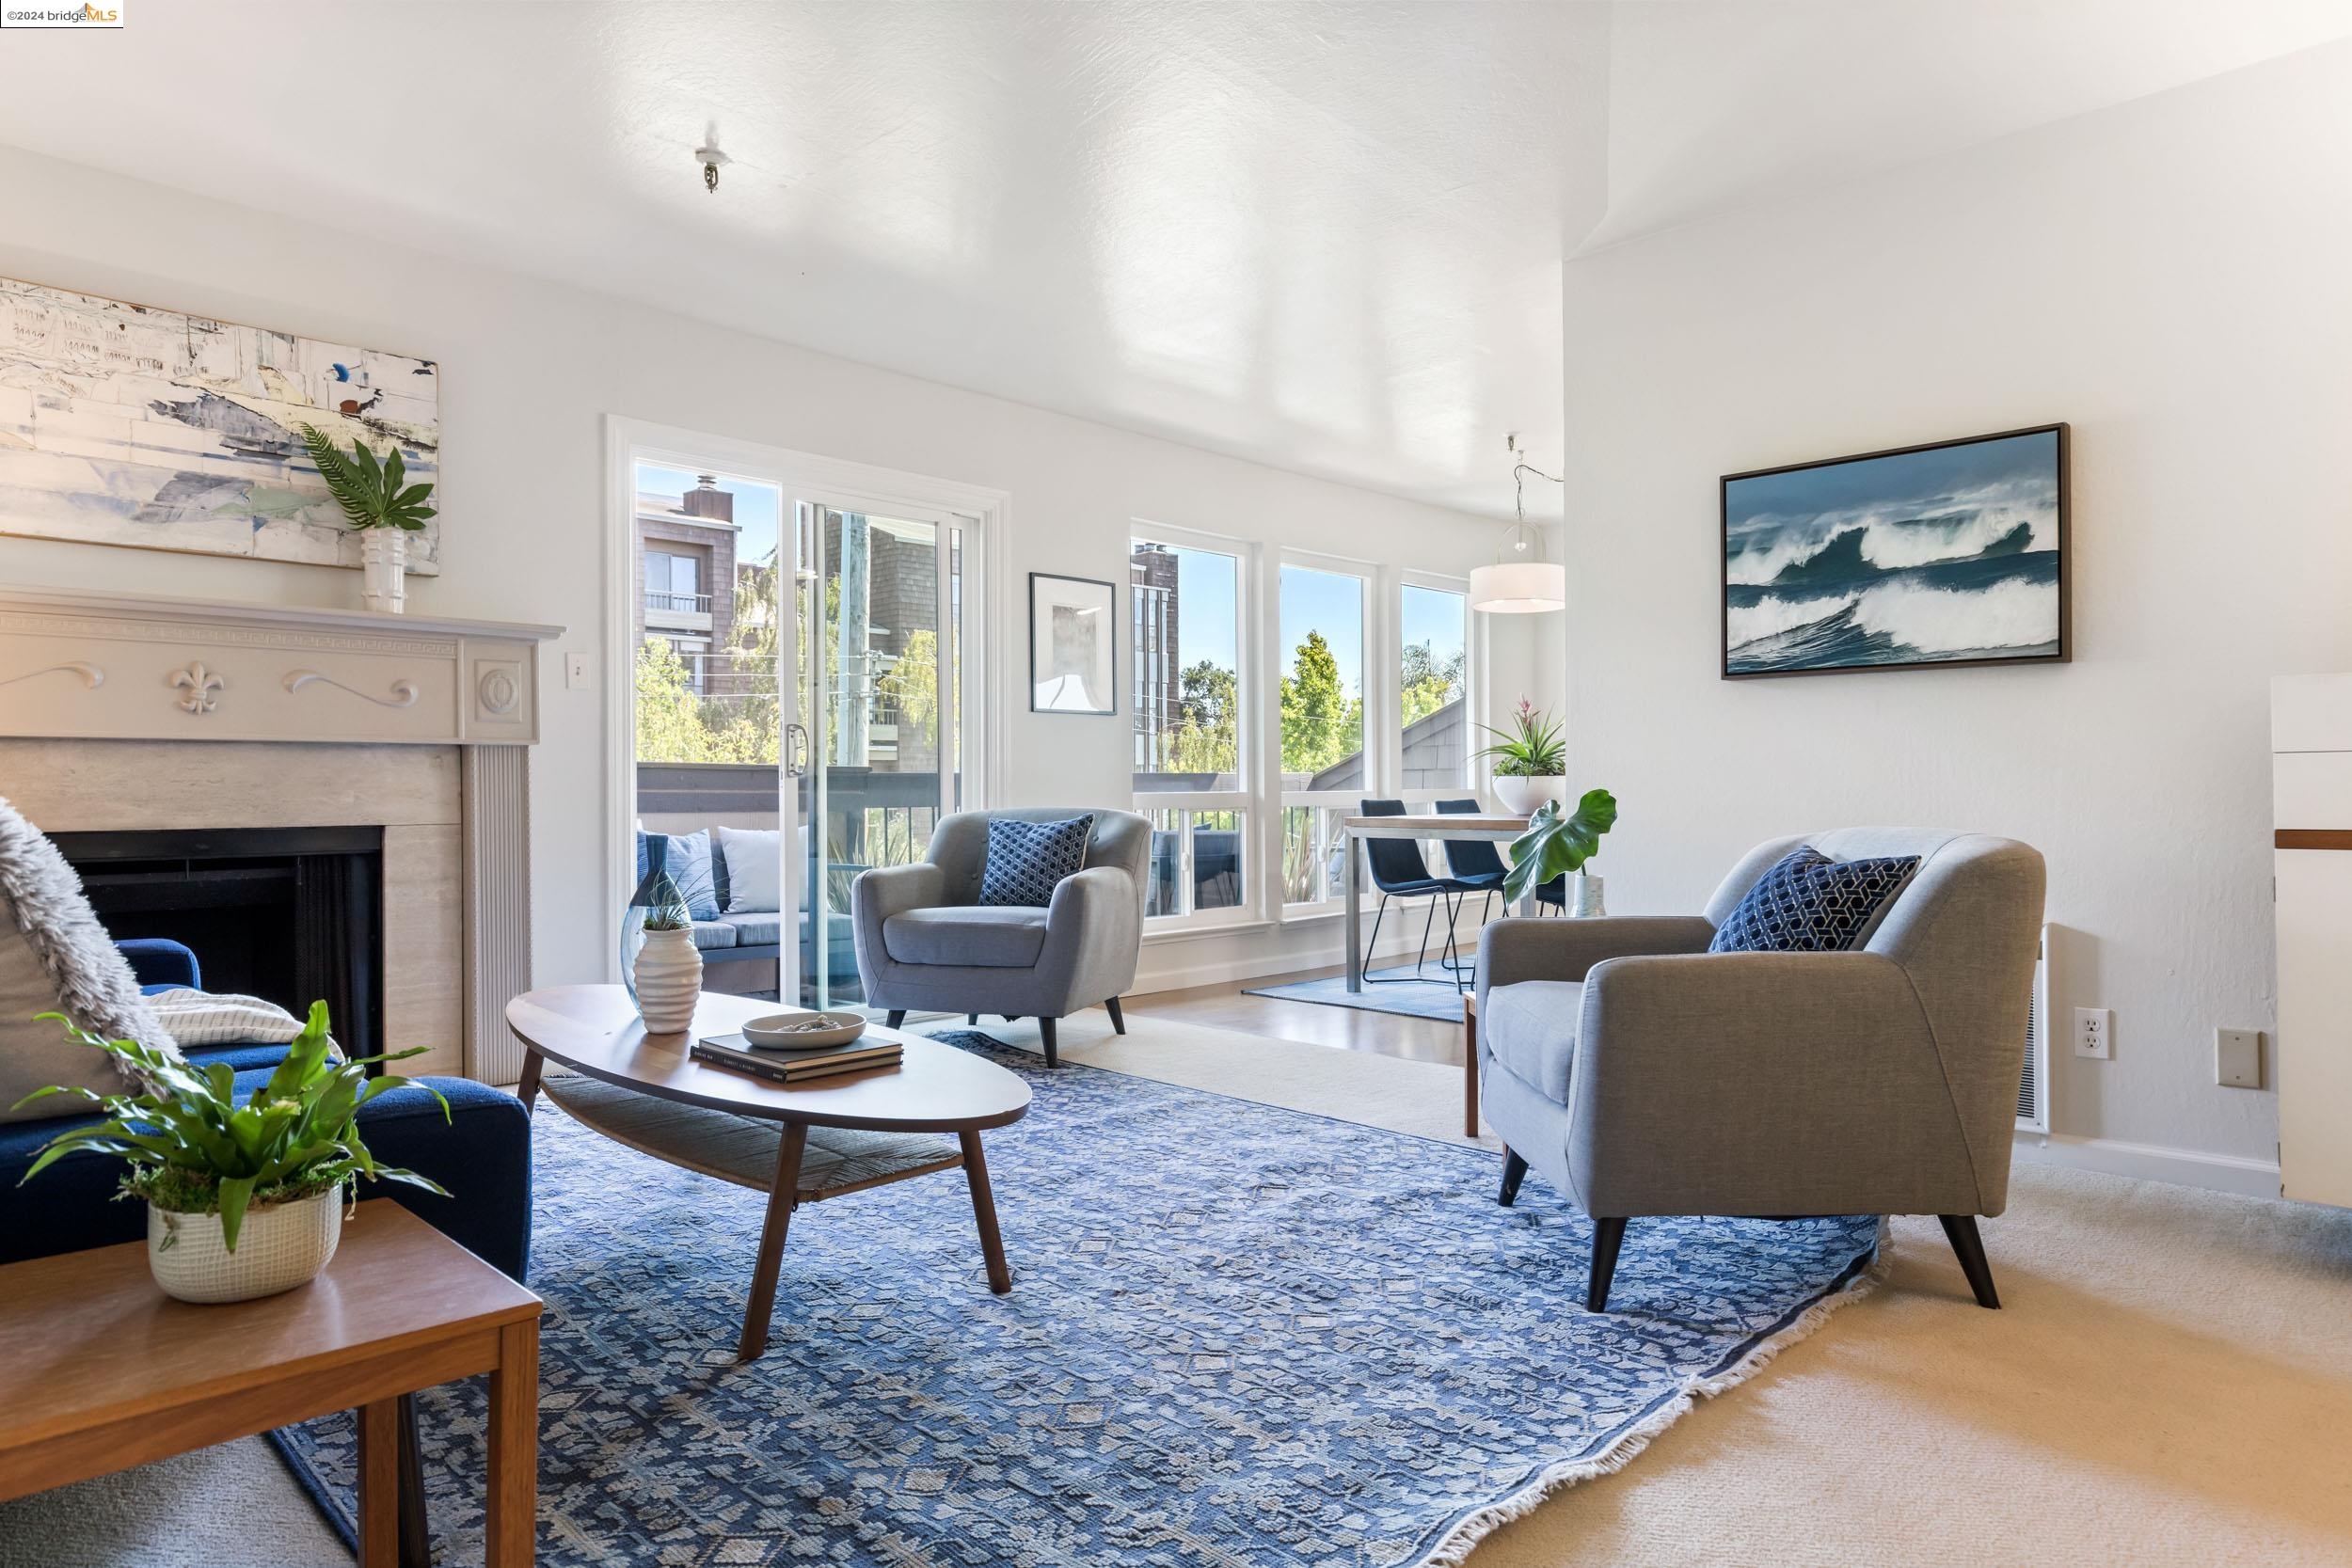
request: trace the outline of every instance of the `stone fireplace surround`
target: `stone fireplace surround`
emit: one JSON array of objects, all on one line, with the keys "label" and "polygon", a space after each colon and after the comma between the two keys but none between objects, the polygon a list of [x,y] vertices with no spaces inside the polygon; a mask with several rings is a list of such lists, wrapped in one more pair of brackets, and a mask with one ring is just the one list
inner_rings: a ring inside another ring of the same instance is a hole
[{"label": "stone fireplace surround", "polygon": [[361,826],[382,828],[383,1022],[389,1046],[428,1048],[400,1069],[514,1082],[521,1053],[503,1025],[503,1002],[531,984],[528,749],[537,740],[538,648],[561,627],[56,590],[0,589],[0,794],[50,832]]}]

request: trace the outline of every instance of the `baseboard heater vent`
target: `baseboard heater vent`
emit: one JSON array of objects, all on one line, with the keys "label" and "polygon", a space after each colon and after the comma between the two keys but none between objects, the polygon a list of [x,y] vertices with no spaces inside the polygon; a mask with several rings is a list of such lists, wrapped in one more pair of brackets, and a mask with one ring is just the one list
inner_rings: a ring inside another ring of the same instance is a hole
[{"label": "baseboard heater vent", "polygon": [[2050,1127],[2048,1087],[2050,1026],[2049,980],[2049,931],[2047,926],[2041,930],[2026,1027],[2023,1070],[2016,1109],[2016,1130],[2047,1134]]}]

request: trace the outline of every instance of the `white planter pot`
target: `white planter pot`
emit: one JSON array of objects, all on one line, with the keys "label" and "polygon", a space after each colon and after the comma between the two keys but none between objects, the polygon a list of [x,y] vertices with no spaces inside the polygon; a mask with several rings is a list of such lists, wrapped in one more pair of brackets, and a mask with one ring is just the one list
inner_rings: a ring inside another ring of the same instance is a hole
[{"label": "white planter pot", "polygon": [[325,1268],[338,1248],[344,1212],[342,1190],[338,1187],[307,1198],[252,1208],[245,1214],[234,1253],[226,1248],[218,1213],[180,1213],[148,1206],[148,1248],[152,1276],[166,1294],[182,1301],[203,1304],[238,1302],[277,1294],[308,1282]]},{"label": "white planter pot", "polygon": [[1580,872],[1567,879],[1567,912],[1575,917],[1597,918],[1606,915],[1603,901],[1603,879],[1600,876]]},{"label": "white planter pot", "polygon": [[699,994],[704,964],[690,929],[648,931],[634,964],[638,1007],[648,1033],[680,1033],[691,1027]]},{"label": "white planter pot", "polygon": [[1565,783],[1564,776],[1530,776],[1496,775],[1493,781],[1494,793],[1506,810],[1515,815],[1531,815],[1547,801],[1559,801],[1564,799]]},{"label": "white planter pot", "polygon": [[363,606],[369,610],[397,614],[405,611],[405,567],[406,533],[399,529],[387,527],[367,529],[361,532]]}]

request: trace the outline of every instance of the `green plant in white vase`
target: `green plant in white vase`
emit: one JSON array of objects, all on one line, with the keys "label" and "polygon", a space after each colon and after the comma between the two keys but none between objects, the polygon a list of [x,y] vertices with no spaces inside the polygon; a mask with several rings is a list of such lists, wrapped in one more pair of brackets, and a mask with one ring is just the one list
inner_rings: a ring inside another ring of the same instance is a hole
[{"label": "green plant in white vase", "polygon": [[1498,740],[1476,753],[1479,757],[1493,759],[1494,790],[1507,810],[1523,816],[1532,813],[1547,801],[1560,800],[1565,791],[1565,743],[1560,723],[1521,697],[1513,711],[1510,730],[1483,725],[1478,726]]},{"label": "green plant in white vase", "polygon": [[1618,805],[1610,791],[1597,788],[1585,792],[1573,814],[1548,800],[1535,811],[1526,831],[1510,845],[1511,866],[1502,888],[1506,902],[1515,903],[1556,879],[1571,879],[1565,889],[1568,913],[1591,917],[1603,913],[1601,879],[1584,868],[1597,853],[1600,837],[1615,824]]},{"label": "green plant in white vase", "polygon": [[404,459],[395,444],[380,462],[366,444],[355,439],[349,453],[342,452],[326,433],[307,422],[301,426],[305,448],[353,530],[362,535],[363,601],[367,608],[399,614],[405,608],[405,536],[421,531],[437,512],[427,501],[435,487],[431,482],[408,483]]},{"label": "green plant in white vase", "polygon": [[419,1054],[425,1047],[383,1056],[346,1060],[334,1053],[326,1004],[321,1001],[270,1077],[236,1104],[233,1069],[222,1062],[199,1066],[136,1040],[107,1040],[73,1025],[61,1012],[37,1015],[63,1025],[78,1043],[117,1056],[132,1067],[144,1092],[126,1096],[56,1085],[37,1091],[19,1105],[55,1094],[80,1095],[104,1110],[107,1120],[68,1128],[48,1142],[22,1180],[28,1181],[59,1158],[77,1152],[110,1153],[128,1162],[120,1195],[147,1201],[151,1270],[167,1294],[191,1302],[235,1302],[273,1294],[309,1281],[330,1260],[341,1236],[342,1187],[361,1177],[403,1182],[446,1196],[445,1189],[415,1172],[378,1164],[363,1142],[357,1118],[359,1106],[412,1081],[396,1075],[366,1076],[368,1065]]},{"label": "green plant in white vase", "polygon": [[642,926],[643,942],[630,959],[633,993],[646,1031],[655,1034],[681,1033],[691,1027],[699,998],[704,964],[693,937],[691,917],[684,896],[665,873],[656,873],[645,899],[646,912]]}]

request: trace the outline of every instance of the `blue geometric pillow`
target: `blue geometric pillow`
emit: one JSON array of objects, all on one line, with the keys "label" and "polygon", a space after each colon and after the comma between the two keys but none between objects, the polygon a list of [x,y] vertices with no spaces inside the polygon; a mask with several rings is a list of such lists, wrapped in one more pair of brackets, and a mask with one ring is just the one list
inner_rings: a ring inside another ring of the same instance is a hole
[{"label": "blue geometric pillow", "polygon": [[979,901],[983,906],[1048,906],[1057,882],[1082,869],[1093,817],[1089,815],[1062,821],[1033,822],[1006,818],[991,819]]},{"label": "blue geometric pillow", "polygon": [[713,922],[720,918],[721,906],[714,877],[714,859],[710,833],[707,830],[685,835],[668,835],[640,832],[637,835],[636,873],[640,896],[653,871],[665,871],[686,902],[691,918]]},{"label": "blue geometric pillow", "polygon": [[1708,950],[1713,953],[1754,951],[1841,951],[1852,948],[1916,870],[1920,858],[1912,856],[1836,862],[1809,847],[1799,847],[1772,867],[1756,883],[1716,931]]}]

